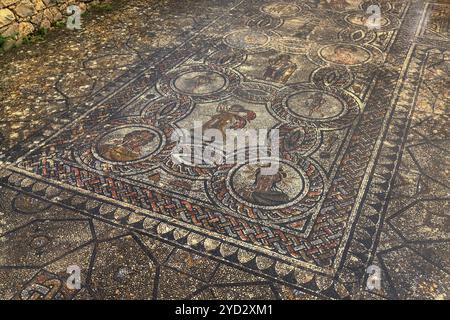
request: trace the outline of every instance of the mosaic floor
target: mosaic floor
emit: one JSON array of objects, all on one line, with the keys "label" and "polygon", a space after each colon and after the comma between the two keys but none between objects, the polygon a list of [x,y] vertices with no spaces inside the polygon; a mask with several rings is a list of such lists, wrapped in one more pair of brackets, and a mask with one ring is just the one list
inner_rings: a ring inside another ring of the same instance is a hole
[{"label": "mosaic floor", "polygon": [[[160,1],[133,0],[118,4],[111,12],[86,16],[81,31],[57,30],[46,41],[19,48],[0,56],[0,299],[449,299],[450,235],[449,197],[450,1],[384,0],[301,0],[284,2],[260,0]],[[227,128],[280,129],[281,174],[258,180],[258,168],[248,163],[187,165],[175,163],[170,156],[175,144],[169,139],[176,128],[192,127],[196,120],[222,132]],[[375,2],[381,6],[381,29],[368,29],[366,9]],[[68,266],[80,266],[81,289],[67,287]],[[381,288],[369,289],[366,285],[371,276],[367,269],[380,268]]]}]

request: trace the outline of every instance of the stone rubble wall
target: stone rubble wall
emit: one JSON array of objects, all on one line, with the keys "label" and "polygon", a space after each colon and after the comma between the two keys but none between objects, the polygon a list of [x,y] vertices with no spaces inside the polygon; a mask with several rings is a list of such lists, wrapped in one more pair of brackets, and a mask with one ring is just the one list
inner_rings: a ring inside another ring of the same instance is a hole
[{"label": "stone rubble wall", "polygon": [[9,40],[4,43],[4,46],[8,44],[20,42],[26,36],[43,28],[50,29],[52,23],[62,20],[67,14],[66,10],[68,6],[74,4],[79,6],[82,12],[86,10],[88,3],[94,0],[0,0],[0,35]]}]

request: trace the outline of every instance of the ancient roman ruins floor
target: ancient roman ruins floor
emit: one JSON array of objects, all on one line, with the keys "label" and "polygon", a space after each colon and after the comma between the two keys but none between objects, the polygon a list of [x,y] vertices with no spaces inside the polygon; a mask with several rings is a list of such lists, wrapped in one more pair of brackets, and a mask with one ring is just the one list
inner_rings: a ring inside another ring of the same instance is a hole
[{"label": "ancient roman ruins floor", "polygon": [[[447,1],[389,0],[381,1],[381,30],[368,30],[363,17],[372,0],[320,1],[235,0],[161,1],[130,0],[112,11],[83,17],[82,31],[56,30],[43,42],[24,46],[0,55],[0,299],[215,299],[449,299],[449,145],[448,108],[450,100],[450,5]],[[168,155],[174,146],[169,138],[175,127],[191,127],[198,120],[220,130],[228,126],[250,129],[280,129],[281,173],[261,187],[256,166],[248,164],[196,166],[176,165]],[[369,267],[381,269],[381,289],[368,290],[366,286]],[[81,269],[81,289],[69,289],[66,282],[70,265]]]}]

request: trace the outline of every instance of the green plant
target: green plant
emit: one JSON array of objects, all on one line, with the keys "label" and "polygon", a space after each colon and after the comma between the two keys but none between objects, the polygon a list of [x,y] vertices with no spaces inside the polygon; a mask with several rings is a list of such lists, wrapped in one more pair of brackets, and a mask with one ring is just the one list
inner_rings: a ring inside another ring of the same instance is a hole
[{"label": "green plant", "polygon": [[0,35],[0,53],[4,51],[3,49],[3,45],[10,39],[16,39],[16,34],[12,34],[14,35],[6,36]]},{"label": "green plant", "polygon": [[25,44],[34,43],[45,40],[45,38],[48,32],[48,29],[46,28],[41,28],[36,31],[26,36],[22,39],[22,43]]},{"label": "green plant", "polygon": [[49,30],[46,28],[41,27],[36,33],[36,36],[43,37],[45,37],[47,34]]},{"label": "green plant", "polygon": [[1,48],[6,41],[7,41],[7,37],[5,37],[1,35],[0,36],[0,46]]},{"label": "green plant", "polygon": [[65,27],[66,26],[66,22],[63,20],[58,20],[60,21],[56,21],[52,23],[52,27],[54,28],[61,29]]}]

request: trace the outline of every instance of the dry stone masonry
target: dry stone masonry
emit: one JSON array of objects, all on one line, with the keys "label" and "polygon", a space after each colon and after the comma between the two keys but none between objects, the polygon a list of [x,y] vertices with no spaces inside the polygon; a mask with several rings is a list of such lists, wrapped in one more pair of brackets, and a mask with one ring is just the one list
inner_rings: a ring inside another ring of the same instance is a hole
[{"label": "dry stone masonry", "polygon": [[82,12],[85,11],[88,3],[93,2],[93,0],[86,0],[82,1],[76,0],[0,0],[0,36],[5,40],[3,44],[3,49],[6,49],[15,43],[19,42],[26,36],[43,28],[49,29],[54,22],[62,20],[67,15],[66,11],[68,6],[74,4],[79,6]]}]

